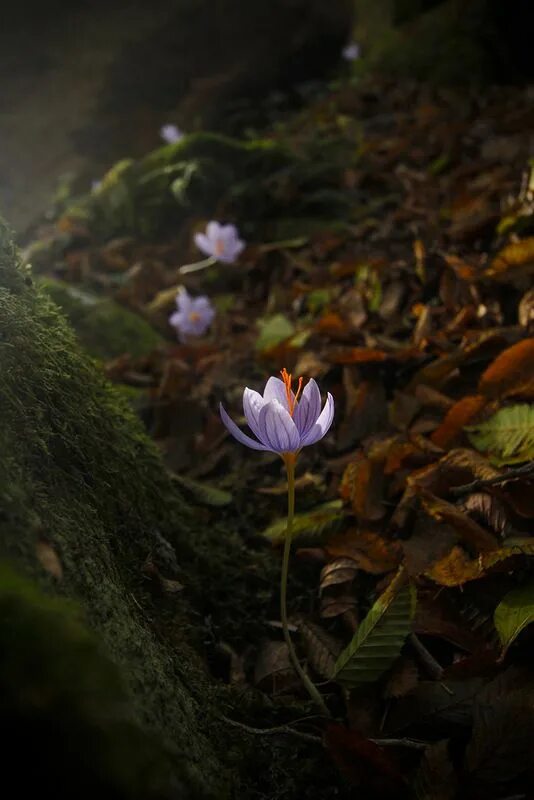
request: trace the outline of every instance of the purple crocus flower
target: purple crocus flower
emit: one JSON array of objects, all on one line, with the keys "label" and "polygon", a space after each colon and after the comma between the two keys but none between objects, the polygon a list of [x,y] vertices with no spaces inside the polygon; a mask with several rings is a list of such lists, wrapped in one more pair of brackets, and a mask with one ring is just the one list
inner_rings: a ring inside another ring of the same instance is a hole
[{"label": "purple crocus flower", "polygon": [[246,245],[240,238],[236,226],[229,224],[225,225],[221,224],[216,221],[210,221],[207,226],[205,233],[197,233],[194,238],[197,247],[204,253],[224,263],[234,263]]},{"label": "purple crocus flower", "polygon": [[325,436],[331,426],[334,415],[334,401],[332,395],[328,392],[326,403],[321,411],[321,394],[316,382],[312,378],[306,385],[302,393],[302,379],[300,377],[296,394],[292,391],[292,377],[285,369],[281,371],[282,380],[273,376],[267,381],[263,395],[246,387],[243,396],[244,413],[249,427],[256,439],[252,438],[241,431],[229,416],[221,403],[220,408],[221,419],[228,430],[239,442],[253,449],[274,452],[284,456],[298,453],[302,447],[314,444]]},{"label": "purple crocus flower", "polygon": [[360,56],[360,47],[357,42],[351,41],[343,48],[342,53],[344,59],[348,61],[353,61],[357,60]]},{"label": "purple crocus flower", "polygon": [[169,322],[176,330],[181,341],[185,341],[188,336],[193,336],[195,337],[203,335],[214,319],[215,311],[207,296],[201,296],[194,298],[190,296],[185,288],[181,288],[176,296],[177,310],[169,317]]},{"label": "purple crocus flower", "polygon": [[173,144],[181,140],[184,136],[183,132],[174,124],[164,124],[160,129],[160,135],[163,140],[168,144]]}]

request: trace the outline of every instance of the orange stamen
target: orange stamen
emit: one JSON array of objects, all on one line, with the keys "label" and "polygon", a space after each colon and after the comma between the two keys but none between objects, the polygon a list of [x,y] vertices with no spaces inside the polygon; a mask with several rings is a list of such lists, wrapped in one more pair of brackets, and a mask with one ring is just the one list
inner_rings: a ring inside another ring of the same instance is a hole
[{"label": "orange stamen", "polygon": [[287,372],[286,368],[283,368],[280,373],[285,386],[286,395],[288,410],[291,416],[293,416],[296,404],[302,389],[303,378],[299,376],[298,383],[297,393],[292,397],[292,384],[293,380],[291,374]]},{"label": "orange stamen", "polygon": [[189,319],[191,322],[195,322],[199,320],[200,318],[200,314],[197,312],[194,311],[189,314]]}]

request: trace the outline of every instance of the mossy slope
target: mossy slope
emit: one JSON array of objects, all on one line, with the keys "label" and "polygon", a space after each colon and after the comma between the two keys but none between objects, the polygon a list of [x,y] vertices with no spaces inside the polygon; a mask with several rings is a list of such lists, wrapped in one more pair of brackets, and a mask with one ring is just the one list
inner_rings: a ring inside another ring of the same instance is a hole
[{"label": "mossy slope", "polygon": [[[190,538],[191,518],[163,470],[157,454],[146,439],[125,403],[80,351],[65,320],[45,294],[35,290],[30,275],[22,270],[5,225],[0,221],[0,402],[2,421],[0,432],[0,556],[10,559],[43,585],[80,601],[91,626],[99,632],[107,653],[120,669],[130,695],[132,719],[172,744],[181,779],[200,796],[225,797],[223,770],[205,733],[209,725],[208,693],[201,666],[186,643],[171,647],[162,642],[151,627],[151,598],[141,569],[148,555],[172,553],[168,540],[178,547]],[[47,574],[36,558],[36,542],[45,538],[58,554],[64,574],[60,582]],[[166,569],[177,570],[171,554]],[[202,710],[194,697],[202,698]]]}]

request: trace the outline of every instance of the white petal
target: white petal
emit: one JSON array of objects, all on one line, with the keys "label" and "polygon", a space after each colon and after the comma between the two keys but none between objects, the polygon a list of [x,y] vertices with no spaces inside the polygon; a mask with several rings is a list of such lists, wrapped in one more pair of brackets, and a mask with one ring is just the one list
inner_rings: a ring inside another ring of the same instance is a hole
[{"label": "white petal", "polygon": [[221,233],[221,228],[220,224],[216,221],[210,221],[206,228],[206,234],[213,246],[217,241],[220,237]]},{"label": "white petal", "polygon": [[195,244],[200,251],[206,255],[211,256],[213,255],[213,245],[209,238],[203,233],[196,233],[194,237]]},{"label": "white petal", "polygon": [[286,388],[284,382],[278,378],[274,377],[270,377],[267,382],[263,393],[263,397],[266,402],[269,402],[276,399],[284,408],[288,410]]},{"label": "white petal", "polygon": [[276,399],[272,401],[265,403],[260,412],[259,418],[260,438],[269,448],[278,453],[294,452],[299,449],[300,441],[300,437],[294,422],[289,413]]},{"label": "white petal", "polygon": [[304,389],[300,398],[297,403],[293,417],[296,425],[301,437],[304,437],[316,422],[321,412],[321,396],[320,391],[314,379],[310,379]]},{"label": "white petal", "polygon": [[271,449],[261,443],[256,441],[241,431],[235,423],[229,416],[222,405],[221,403],[219,407],[222,422],[235,439],[241,443],[253,449],[265,451]]},{"label": "white petal", "polygon": [[331,426],[333,420],[335,407],[334,401],[332,395],[328,393],[326,402],[324,407],[316,422],[311,428],[306,435],[301,437],[301,447],[310,445],[315,443],[325,436]]},{"label": "white petal", "polygon": [[243,396],[243,407],[245,416],[249,426],[255,435],[261,439],[259,425],[259,416],[261,409],[265,403],[263,397],[257,392],[248,388],[245,388]]}]

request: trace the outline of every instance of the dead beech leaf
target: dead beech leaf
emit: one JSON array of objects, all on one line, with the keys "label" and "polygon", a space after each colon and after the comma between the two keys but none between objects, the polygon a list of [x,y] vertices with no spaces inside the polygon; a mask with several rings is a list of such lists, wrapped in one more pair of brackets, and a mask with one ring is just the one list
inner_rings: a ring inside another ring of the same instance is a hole
[{"label": "dead beech leaf", "polygon": [[291,664],[288,649],[285,642],[279,641],[265,640],[259,649],[254,671],[254,682],[256,686],[273,694],[277,694],[294,689],[298,684],[299,680]]},{"label": "dead beech leaf", "polygon": [[463,428],[475,420],[477,416],[485,406],[487,402],[486,398],[482,395],[465,396],[451,407],[440,426],[432,433],[430,437],[433,443],[438,446],[444,448],[450,447],[463,433]]},{"label": "dead beech leaf", "polygon": [[460,586],[467,582],[478,579],[493,571],[508,571],[516,562],[520,563],[526,557],[534,557],[534,542],[527,541],[523,544],[504,547],[482,554],[477,559],[471,559],[461,547],[455,546],[446,557],[432,566],[425,574],[430,579],[443,586]]},{"label": "dead beech leaf", "polygon": [[461,547],[455,546],[446,557],[435,563],[425,574],[429,578],[440,585],[445,586],[459,586],[467,582],[481,577],[483,573],[479,561],[471,559]]},{"label": "dead beech leaf", "polygon": [[327,587],[351,582],[354,578],[358,570],[358,566],[351,558],[341,557],[329,563],[321,570],[319,592],[322,593]]},{"label": "dead beech leaf", "polygon": [[518,320],[520,325],[528,330],[533,323],[534,325],[534,289],[531,289],[525,293],[520,302],[518,308]]},{"label": "dead beech leaf", "polygon": [[355,596],[348,594],[333,595],[329,594],[325,594],[321,599],[320,616],[325,619],[337,617],[355,609],[357,605],[357,601]]},{"label": "dead beech leaf", "polygon": [[359,347],[353,347],[340,350],[332,354],[332,359],[333,363],[350,365],[357,364],[379,364],[385,362],[390,358],[387,353],[381,350]]},{"label": "dead beech leaf", "polygon": [[500,398],[520,395],[526,398],[534,398],[534,336],[518,342],[500,353],[485,371],[481,377],[479,384],[479,392],[491,398]]},{"label": "dead beech leaf", "polygon": [[346,502],[350,502],[354,513],[362,520],[376,521],[384,517],[386,510],[382,502],[383,490],[383,471],[382,464],[362,456],[348,465],[344,471],[340,487],[340,496]]},{"label": "dead beech leaf", "polygon": [[303,641],[308,662],[317,674],[328,681],[333,676],[335,669],[335,664],[338,656],[342,649],[342,644],[319,626],[306,620],[302,620],[299,624],[299,632]]},{"label": "dead beech leaf", "polygon": [[330,538],[324,548],[329,557],[347,558],[360,569],[369,574],[380,575],[391,571],[399,566],[401,558],[401,552],[398,543],[386,541],[380,534],[370,531],[363,531],[352,529],[343,533],[337,534]]},{"label": "dead beech leaf", "polygon": [[528,237],[516,242],[512,242],[507,245],[495,256],[490,265],[485,271],[484,276],[499,281],[509,281],[515,279],[518,275],[522,277],[527,277],[534,269],[534,237]]},{"label": "dead beech leaf", "polygon": [[46,572],[58,581],[61,581],[63,577],[63,568],[58,555],[51,543],[44,539],[39,539],[35,545],[35,552],[38,560]]},{"label": "dead beech leaf", "polygon": [[434,519],[451,526],[459,536],[461,540],[476,552],[481,552],[493,550],[499,546],[496,537],[480,526],[459,508],[435,496],[421,488],[418,492],[423,509]]},{"label": "dead beech leaf", "polygon": [[511,526],[508,516],[507,510],[503,502],[498,498],[486,492],[479,492],[471,494],[464,502],[463,506],[471,516],[479,519],[500,537],[505,537],[510,530]]}]

